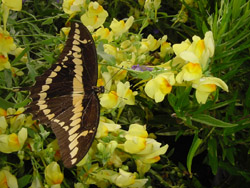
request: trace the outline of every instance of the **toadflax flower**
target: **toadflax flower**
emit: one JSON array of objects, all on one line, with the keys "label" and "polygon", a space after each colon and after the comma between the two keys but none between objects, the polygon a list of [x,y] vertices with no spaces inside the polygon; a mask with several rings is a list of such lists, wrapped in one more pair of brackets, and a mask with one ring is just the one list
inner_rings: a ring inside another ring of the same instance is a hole
[{"label": "toadflax flower", "polygon": [[110,27],[115,36],[119,36],[128,31],[129,29],[132,25],[134,21],[134,17],[132,16],[131,15],[125,23],[124,20],[121,20],[119,21],[114,18],[113,17],[113,21],[111,23]]},{"label": "toadflax flower", "polygon": [[176,77],[176,81],[179,83],[182,83],[184,81],[192,81],[198,79],[202,77],[202,71],[201,67],[199,63],[194,63],[190,62],[188,63],[182,67],[182,71],[178,73]]},{"label": "toadflax flower", "polygon": [[26,128],[22,128],[18,133],[19,134],[14,133],[10,134],[9,135],[5,134],[0,135],[0,152],[7,153],[15,152],[21,150],[27,138],[27,130]]},{"label": "toadflax flower", "polygon": [[108,15],[108,12],[105,10],[103,8],[98,2],[90,2],[88,6],[88,9],[86,13],[81,16],[81,21],[84,25],[89,26],[90,26],[94,29],[95,29],[101,26],[105,21]]},{"label": "toadflax flower", "polygon": [[115,174],[110,177],[112,183],[113,183],[119,187],[136,187],[138,188],[143,187],[148,180],[146,179],[136,179],[136,173],[127,172],[121,169],[119,169],[119,173]]},{"label": "toadflax flower", "polygon": [[86,0],[64,0],[63,3],[63,11],[67,14],[72,15],[70,14],[74,14],[81,11],[82,8],[86,8]]},{"label": "toadflax flower", "polygon": [[64,176],[60,169],[60,167],[57,162],[53,162],[49,164],[45,169],[45,176],[46,182],[49,183],[47,184],[51,186],[60,185],[62,183]]},{"label": "toadflax flower", "polygon": [[18,188],[17,180],[15,176],[11,174],[8,170],[2,169],[0,172],[0,187],[3,188]]},{"label": "toadflax flower", "polygon": [[109,132],[115,132],[117,131],[122,127],[118,124],[116,124],[111,120],[103,116],[102,117],[101,115],[100,120],[97,131],[95,138],[102,138],[107,136]]},{"label": "toadflax flower", "polygon": [[124,144],[124,150],[129,153],[134,154],[139,152],[146,148],[146,139],[148,135],[147,130],[146,132],[146,127],[138,124],[131,124],[129,128],[128,133],[125,135],[126,141]]},{"label": "toadflax flower", "polygon": [[96,31],[95,32],[93,36],[95,38],[101,37],[99,38],[101,39],[105,39],[109,41],[107,42],[112,42],[113,38],[113,32],[108,29],[108,28],[101,27]]},{"label": "toadflax flower", "polygon": [[103,94],[100,100],[100,104],[104,107],[108,109],[119,107],[120,108],[124,107],[126,104],[130,105],[134,105],[135,103],[135,95],[137,95],[137,92],[133,92],[130,88],[130,86],[129,82],[127,82],[123,83],[119,81],[117,85],[117,91],[112,91],[108,93]]},{"label": "toadflax flower", "polygon": [[206,70],[206,69],[208,65],[208,59],[212,57],[214,54],[215,45],[214,44],[213,33],[210,31],[205,33],[205,38],[203,39],[197,36],[193,36],[193,42],[191,43],[188,39],[180,44],[177,44],[173,45],[173,49],[176,55],[180,57],[184,60],[188,62],[199,63],[201,66],[202,70]]},{"label": "toadflax flower", "polygon": [[155,102],[159,102],[163,101],[164,98],[166,94],[170,93],[172,89],[172,87],[175,83],[174,74],[170,72],[166,73],[160,74],[159,75],[152,79],[146,84],[145,89],[146,94],[151,98],[155,100]]},{"label": "toadflax flower", "polygon": [[3,54],[2,56],[0,52],[0,71],[4,70],[5,69],[10,69],[11,67],[9,60],[8,62],[8,57],[5,57]]},{"label": "toadflax flower", "polygon": [[0,28],[0,55],[6,57],[7,59],[7,53],[8,53],[13,50],[15,50],[16,46],[14,43],[14,40],[13,39],[7,31],[4,31]]},{"label": "toadflax flower", "polygon": [[209,95],[213,92],[216,91],[217,86],[221,87],[224,91],[228,92],[228,87],[225,82],[218,78],[214,77],[204,77],[200,79],[193,83],[192,87],[196,89],[195,95],[198,102],[199,103],[205,104]]}]

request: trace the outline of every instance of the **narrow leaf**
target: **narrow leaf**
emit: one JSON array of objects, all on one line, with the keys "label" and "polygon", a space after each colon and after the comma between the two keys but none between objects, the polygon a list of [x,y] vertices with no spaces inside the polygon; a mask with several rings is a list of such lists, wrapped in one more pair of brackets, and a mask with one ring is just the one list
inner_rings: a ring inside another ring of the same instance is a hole
[{"label": "narrow leaf", "polygon": [[191,175],[191,169],[193,157],[194,157],[197,150],[202,142],[202,140],[198,138],[198,134],[195,134],[193,141],[188,153],[187,160],[187,165],[188,171]]},{"label": "narrow leaf", "polygon": [[204,124],[211,126],[218,127],[220,127],[225,128],[238,126],[238,124],[233,124],[225,122],[222,121],[208,115],[204,114],[196,114],[198,115],[193,115],[191,118],[191,120]]},{"label": "narrow leaf", "polygon": [[212,170],[212,172],[215,176],[216,175],[218,167],[217,151],[217,143],[215,139],[214,138],[210,138],[212,139],[209,139],[208,144],[208,150],[209,164]]}]

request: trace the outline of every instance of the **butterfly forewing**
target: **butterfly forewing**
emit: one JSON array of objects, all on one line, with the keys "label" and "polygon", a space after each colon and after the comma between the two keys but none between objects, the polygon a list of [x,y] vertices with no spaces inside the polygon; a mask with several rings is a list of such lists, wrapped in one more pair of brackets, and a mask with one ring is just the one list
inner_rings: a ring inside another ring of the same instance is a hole
[{"label": "butterfly forewing", "polygon": [[97,96],[93,89],[97,81],[98,69],[95,45],[91,35],[85,26],[79,23],[72,23],[71,29],[66,44],[62,53],[59,58],[58,62],[55,64],[41,76],[36,78],[36,84],[30,88],[32,101],[29,105],[28,111],[32,113],[36,119],[40,119],[40,122],[51,126],[53,131],[57,137],[61,155],[65,166],[69,168],[73,166],[81,160],[89,150],[95,135],[99,121],[99,101]]}]

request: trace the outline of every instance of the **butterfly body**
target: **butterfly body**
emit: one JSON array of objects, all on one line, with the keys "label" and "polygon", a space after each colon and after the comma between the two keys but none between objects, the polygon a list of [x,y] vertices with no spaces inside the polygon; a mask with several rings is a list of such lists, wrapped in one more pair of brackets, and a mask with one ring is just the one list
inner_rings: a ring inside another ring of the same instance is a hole
[{"label": "butterfly body", "polygon": [[100,106],[97,93],[103,91],[103,88],[99,88],[96,86],[98,74],[98,68],[96,50],[94,42],[91,35],[85,26],[79,23],[72,23],[71,29],[65,46],[56,64],[55,64],[42,75],[36,78],[36,84],[30,88],[30,90],[32,101],[28,107],[28,111],[32,113],[36,119],[39,119],[42,124],[50,125],[57,138],[62,159],[65,167],[70,168],[79,162],[87,153],[92,143],[96,133],[99,122]]}]

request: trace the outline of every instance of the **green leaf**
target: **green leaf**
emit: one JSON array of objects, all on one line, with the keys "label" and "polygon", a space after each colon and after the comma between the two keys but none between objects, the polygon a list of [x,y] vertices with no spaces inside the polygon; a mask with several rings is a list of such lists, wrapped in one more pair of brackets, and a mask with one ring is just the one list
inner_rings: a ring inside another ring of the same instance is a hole
[{"label": "green leaf", "polygon": [[212,169],[212,173],[215,175],[217,172],[218,166],[217,151],[217,143],[215,138],[212,138],[208,140],[208,150],[209,164]]},{"label": "green leaf", "polygon": [[49,18],[43,22],[42,21],[42,25],[49,25],[53,23],[53,18],[51,17]]},{"label": "green leaf", "polygon": [[235,165],[234,152],[235,154],[235,148],[229,148],[227,149],[226,150],[226,157],[230,162],[232,165]]},{"label": "green leaf", "polygon": [[245,102],[245,106],[250,109],[250,86],[249,84],[248,89],[245,96],[246,96]]},{"label": "green leaf", "polygon": [[12,67],[14,64],[15,66],[15,62],[16,63],[27,53],[30,49],[31,48],[27,47],[11,62]]},{"label": "green leaf", "polygon": [[189,173],[191,174],[191,169],[193,157],[194,157],[197,150],[202,142],[202,140],[198,138],[198,133],[196,133],[194,137],[193,141],[188,153],[187,160],[187,168]]},{"label": "green leaf", "polygon": [[115,65],[116,63],[115,57],[104,52],[103,43],[100,43],[97,47],[97,51],[98,55],[99,55],[110,65]]},{"label": "green leaf", "polygon": [[37,72],[36,71],[32,65],[29,64],[31,63],[27,63],[26,65],[29,71],[28,74],[32,81],[35,82],[35,77],[37,76]]},{"label": "green leaf", "polygon": [[0,107],[4,109],[6,109],[14,106],[15,104],[8,101],[7,101],[1,97],[0,98]]},{"label": "green leaf", "polygon": [[27,185],[31,182],[32,176],[33,175],[24,175],[24,176],[18,179],[18,187],[21,188],[25,187]]},{"label": "green leaf", "polygon": [[222,121],[208,115],[204,114],[196,114],[198,115],[193,115],[191,118],[191,120],[204,124],[209,126],[218,127],[225,128],[238,126],[238,124],[233,124],[225,122]]},{"label": "green leaf", "polygon": [[151,76],[149,71],[143,71],[145,72],[141,72],[136,75],[137,78],[144,80],[149,79]]}]

